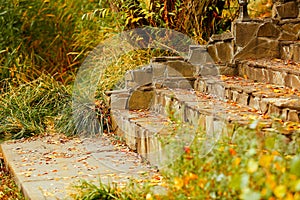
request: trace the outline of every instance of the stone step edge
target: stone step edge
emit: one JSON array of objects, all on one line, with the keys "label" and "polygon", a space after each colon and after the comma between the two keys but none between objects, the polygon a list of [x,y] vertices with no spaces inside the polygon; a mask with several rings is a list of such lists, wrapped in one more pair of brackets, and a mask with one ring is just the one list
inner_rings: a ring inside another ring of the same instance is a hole
[{"label": "stone step edge", "polygon": [[[254,85],[246,86],[249,81],[239,77],[239,80],[232,80],[232,84],[227,83],[226,81],[222,81],[219,77],[212,77],[208,78],[198,77],[195,83],[195,90],[204,93],[215,95],[220,99],[232,101],[242,105],[248,106],[257,110],[263,114],[273,115],[278,116],[282,118],[287,121],[300,122],[300,102],[299,104],[300,97],[300,93],[291,90],[290,92],[294,92],[294,95],[286,96],[282,96],[278,93],[269,93],[269,96],[265,96],[259,92],[257,88],[253,88]],[[288,93],[290,88],[282,88],[282,86],[277,88],[279,93],[282,90],[283,93]],[[267,88],[275,88],[278,86],[271,84],[265,84]],[[260,85],[257,83],[250,83],[253,84]],[[272,89],[269,89],[269,92],[272,92]]]},{"label": "stone step edge", "polygon": [[300,69],[299,65],[285,65],[279,62],[268,62],[264,60],[258,60],[254,61],[250,60],[244,60],[246,61],[241,61],[237,63],[237,67],[238,71],[236,75],[240,76],[241,77],[247,77],[247,78],[255,81],[273,84],[290,87],[290,88],[294,88],[300,90]]},{"label": "stone step edge", "polygon": [[180,119],[183,122],[188,122],[194,125],[198,125],[198,121],[191,118],[191,116],[195,116],[196,120],[198,115],[200,114],[212,116],[216,119],[221,121],[232,122],[236,122],[240,124],[245,124],[249,123],[249,120],[258,119],[265,123],[268,123],[270,117],[266,116],[247,106],[240,105],[233,102],[229,102],[220,100],[210,95],[205,95],[201,93],[190,90],[185,90],[155,89],[156,94],[155,99],[152,108],[152,110],[164,116],[170,116],[170,111],[174,112],[172,117]]}]

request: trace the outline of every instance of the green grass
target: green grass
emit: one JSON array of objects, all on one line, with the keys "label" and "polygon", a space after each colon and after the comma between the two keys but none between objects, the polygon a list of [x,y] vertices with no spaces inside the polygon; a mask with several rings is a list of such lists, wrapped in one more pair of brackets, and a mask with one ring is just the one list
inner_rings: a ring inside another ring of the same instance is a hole
[{"label": "green grass", "polygon": [[34,81],[24,82],[18,82],[17,88],[13,83],[7,82],[5,83],[6,87],[4,92],[0,95],[0,136],[5,137],[10,136],[14,138],[19,138],[31,136],[42,133],[46,131],[47,123],[51,121],[59,114],[67,99],[70,98],[70,91],[69,87],[65,86],[58,82],[53,77],[44,74]]},{"label": "green grass", "polygon": [[[5,200],[23,200],[25,199],[23,195],[13,180],[11,176],[4,166],[4,163],[1,157],[0,156],[0,195],[0,199]],[[0,155],[1,156],[1,153]]]}]

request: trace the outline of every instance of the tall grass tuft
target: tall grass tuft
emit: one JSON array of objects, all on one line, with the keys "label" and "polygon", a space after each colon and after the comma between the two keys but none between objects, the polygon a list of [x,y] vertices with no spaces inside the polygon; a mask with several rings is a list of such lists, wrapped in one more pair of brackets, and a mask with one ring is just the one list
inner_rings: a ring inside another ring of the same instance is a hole
[{"label": "tall grass tuft", "polygon": [[6,87],[6,92],[0,94],[0,133],[1,137],[9,135],[14,138],[26,137],[45,132],[47,124],[47,121],[52,120],[61,110],[66,101],[70,95],[70,88],[61,84],[48,75],[44,74],[35,80],[27,82],[19,82],[16,88],[13,83],[7,82],[5,83]]}]

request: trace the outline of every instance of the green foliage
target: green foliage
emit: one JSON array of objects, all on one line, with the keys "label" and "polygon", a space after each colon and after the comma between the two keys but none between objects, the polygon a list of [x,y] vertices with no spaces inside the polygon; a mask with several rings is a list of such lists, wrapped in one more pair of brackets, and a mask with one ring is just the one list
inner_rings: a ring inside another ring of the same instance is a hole
[{"label": "green foliage", "polygon": [[70,94],[70,89],[56,81],[51,76],[43,75],[34,81],[26,82],[19,82],[17,88],[10,82],[6,83],[6,92],[0,94],[0,132],[1,136],[10,135],[15,138],[19,138],[33,135],[44,132],[48,122],[60,112],[67,99]]},{"label": "green foliage", "polygon": [[147,195],[150,191],[150,188],[148,184],[142,185],[137,182],[133,181],[132,181],[126,185],[126,191],[121,189],[115,184],[108,184],[110,185],[103,184],[100,180],[98,185],[85,181],[86,180],[81,180],[80,182],[74,184],[72,188],[71,189],[70,195],[73,199],[78,200],[99,200],[97,199],[110,200],[116,199],[125,200],[132,200],[145,199]]},{"label": "green foliage", "polygon": [[3,200],[11,199],[18,200],[25,200],[24,196],[23,195],[20,191],[17,186],[13,180],[11,175],[9,173],[4,165],[4,161],[0,158],[0,178],[1,182],[0,187],[0,198]]},{"label": "green foliage", "polygon": [[[238,128],[234,134],[234,138],[222,138],[216,145],[213,151],[204,157],[200,157],[199,146],[204,145],[201,134],[192,146],[191,149],[171,166],[171,170],[168,168],[164,173],[166,177],[169,190],[168,194],[168,198],[175,199],[180,197],[185,198],[195,198],[197,197],[213,199],[277,199],[292,198],[296,199],[300,197],[299,182],[300,184],[300,177],[298,173],[300,143],[298,139],[297,145],[291,148],[285,136],[275,133],[269,133],[265,136],[260,135],[256,130],[245,128]],[[268,144],[270,140],[274,141],[273,145]]]},{"label": "green foliage", "polygon": [[[2,31],[0,33],[0,54],[1,78],[12,78],[16,75],[15,71],[28,73],[29,75],[31,71],[47,72],[55,76],[57,80],[64,81],[69,77],[69,70],[74,71],[81,63],[84,58],[80,53],[89,51],[95,44],[89,45],[97,37],[101,38],[95,42],[103,41],[103,36],[96,33],[101,29],[103,35],[107,32],[112,32],[106,28],[115,26],[113,24],[100,24],[100,19],[96,21],[86,17],[91,10],[96,10],[101,8],[100,3],[92,1],[64,0],[54,1],[44,0],[9,0],[7,1],[0,1],[0,8],[4,11],[0,13],[0,27]],[[113,22],[114,20],[109,20],[106,14],[106,22]],[[33,79],[39,75],[34,74]]]}]

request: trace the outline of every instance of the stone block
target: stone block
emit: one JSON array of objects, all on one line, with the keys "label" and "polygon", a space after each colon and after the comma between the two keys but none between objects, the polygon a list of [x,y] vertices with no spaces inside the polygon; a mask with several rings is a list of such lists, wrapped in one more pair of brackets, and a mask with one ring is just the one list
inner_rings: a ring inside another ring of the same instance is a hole
[{"label": "stone block", "polygon": [[199,77],[195,83],[196,84],[197,82],[197,87],[195,87],[195,90],[201,92],[205,92],[203,93],[207,92],[207,87],[206,82],[202,79],[200,78]]},{"label": "stone block", "polygon": [[299,14],[299,9],[296,1],[292,1],[284,3],[278,2],[276,2],[273,6],[272,14],[272,18],[279,19],[297,18]]},{"label": "stone block", "polygon": [[196,66],[193,65],[189,63],[182,61],[169,61],[165,64],[167,64],[167,77],[193,77],[197,70],[196,71]]},{"label": "stone block", "polygon": [[212,89],[211,94],[213,94],[217,96],[218,98],[223,99],[225,98],[225,88],[222,84],[218,83],[214,84]]},{"label": "stone block", "polygon": [[124,76],[125,80],[126,81],[133,81],[134,80],[132,72],[132,70],[127,71],[125,74],[125,78]]},{"label": "stone block", "polygon": [[255,68],[254,71],[255,72],[254,75],[255,78],[252,80],[255,80],[259,82],[262,82],[264,78],[263,73],[263,68]]},{"label": "stone block", "polygon": [[136,135],[138,131],[138,129],[137,125],[131,123],[127,130],[126,131],[124,137],[126,144],[127,145],[128,145],[130,149],[135,150],[133,151],[137,150],[137,135]]},{"label": "stone block", "polygon": [[251,95],[250,97],[249,104],[250,107],[256,109],[256,110],[260,110],[259,101],[260,103],[260,98],[259,97],[255,97]]},{"label": "stone block", "polygon": [[204,64],[206,65],[202,65],[200,68],[198,76],[199,75],[203,77],[213,76],[217,76],[221,73],[219,73],[219,69],[217,65],[211,64]]},{"label": "stone block", "polygon": [[153,78],[157,78],[164,77],[166,72],[166,64],[164,63],[154,63],[156,62],[152,63],[153,73]]},{"label": "stone block", "polygon": [[233,34],[230,32],[223,32],[225,33],[217,34],[213,34],[210,38],[210,42],[212,42],[225,41],[234,39]]},{"label": "stone block", "polygon": [[139,86],[148,84],[152,83],[153,73],[146,70],[141,69],[139,70],[134,70],[131,72],[134,80],[134,82],[136,82]]},{"label": "stone block", "polygon": [[210,56],[215,63],[219,63],[221,61],[218,56],[217,53],[215,45],[208,45],[207,48],[207,50]]},{"label": "stone block", "polygon": [[238,75],[238,69],[237,65],[229,63],[225,65],[219,65],[219,73],[222,75],[230,76],[234,76]]},{"label": "stone block", "polygon": [[270,76],[270,73],[268,69],[264,68],[262,68],[263,80],[264,83],[271,83],[272,81],[272,76]]},{"label": "stone block", "polygon": [[287,121],[288,119],[288,121],[299,122],[300,121],[299,118],[299,111],[294,110],[290,110],[288,113]]},{"label": "stone block", "polygon": [[229,100],[233,99],[232,98],[232,93],[230,88],[226,88],[225,91],[225,98]]},{"label": "stone block", "polygon": [[296,25],[292,23],[285,23],[281,26],[282,32],[290,33],[289,34],[297,35],[298,32],[300,28],[300,24],[296,24]]},{"label": "stone block", "polygon": [[232,31],[233,34],[235,39],[235,44],[239,47],[244,47],[254,38],[258,28],[261,23],[253,22],[233,22]]},{"label": "stone block", "polygon": [[243,50],[239,52],[235,55],[235,59],[240,60],[249,59],[254,58],[252,59],[269,58],[278,58],[279,56],[279,43],[278,41],[265,38],[255,38],[251,40]]},{"label": "stone block", "polygon": [[209,54],[204,46],[200,46],[199,44],[199,47],[194,49],[190,50],[190,54],[189,57],[188,62],[194,65],[201,65],[208,62],[213,62],[213,60]]},{"label": "stone block", "polygon": [[188,89],[192,89],[194,88],[195,78],[191,77],[190,78],[176,77],[170,77],[172,78],[154,79],[153,82],[155,86],[159,85],[161,89],[162,88],[165,87],[175,89],[173,88]]},{"label": "stone block", "polygon": [[287,76],[285,78],[285,85],[292,88],[299,89],[300,91],[300,77],[297,75],[291,74],[287,74]]},{"label": "stone block", "polygon": [[146,144],[146,133],[147,131],[145,129],[139,128],[137,140],[137,146],[136,148],[138,153],[144,155],[148,154],[147,153]]},{"label": "stone block", "polygon": [[243,93],[237,93],[239,94],[236,102],[243,105],[247,105],[248,104],[248,100],[249,96],[247,93],[241,92]]},{"label": "stone block", "polygon": [[269,107],[269,103],[268,99],[264,98],[261,98],[259,102],[259,111],[264,114],[268,112]]},{"label": "stone block", "polygon": [[233,44],[232,42],[219,42],[215,44],[216,46],[216,48],[217,54],[222,63],[230,63],[233,58],[234,51]]},{"label": "stone block", "polygon": [[154,100],[154,95],[155,95],[154,91],[148,91],[136,90],[131,93],[131,94],[128,101],[128,109],[131,110],[145,109],[149,109],[151,106]]},{"label": "stone block", "polygon": [[232,100],[235,102],[238,102],[239,98],[239,92],[235,91],[231,91]]},{"label": "stone block", "polygon": [[281,41],[292,41],[297,40],[297,35],[287,32],[283,31],[282,32],[278,40]]},{"label": "stone block", "polygon": [[273,82],[271,83],[276,84],[283,86],[285,85],[285,81],[287,74],[286,72],[278,71],[272,71],[272,78]]},{"label": "stone block", "polygon": [[127,105],[130,94],[129,92],[125,92],[121,93],[115,93],[111,94],[111,107],[112,111],[114,109],[127,109]]},{"label": "stone block", "polygon": [[270,104],[269,107],[268,111],[268,115],[279,117],[280,117],[282,113],[282,109],[272,104]]},{"label": "stone block", "polygon": [[265,37],[274,38],[278,38],[280,34],[280,30],[272,23],[271,22],[267,22],[259,26],[257,33],[257,37]]},{"label": "stone block", "polygon": [[300,60],[300,44],[298,43],[296,44],[292,44],[291,47],[292,59],[294,62],[298,62],[299,64]]}]

